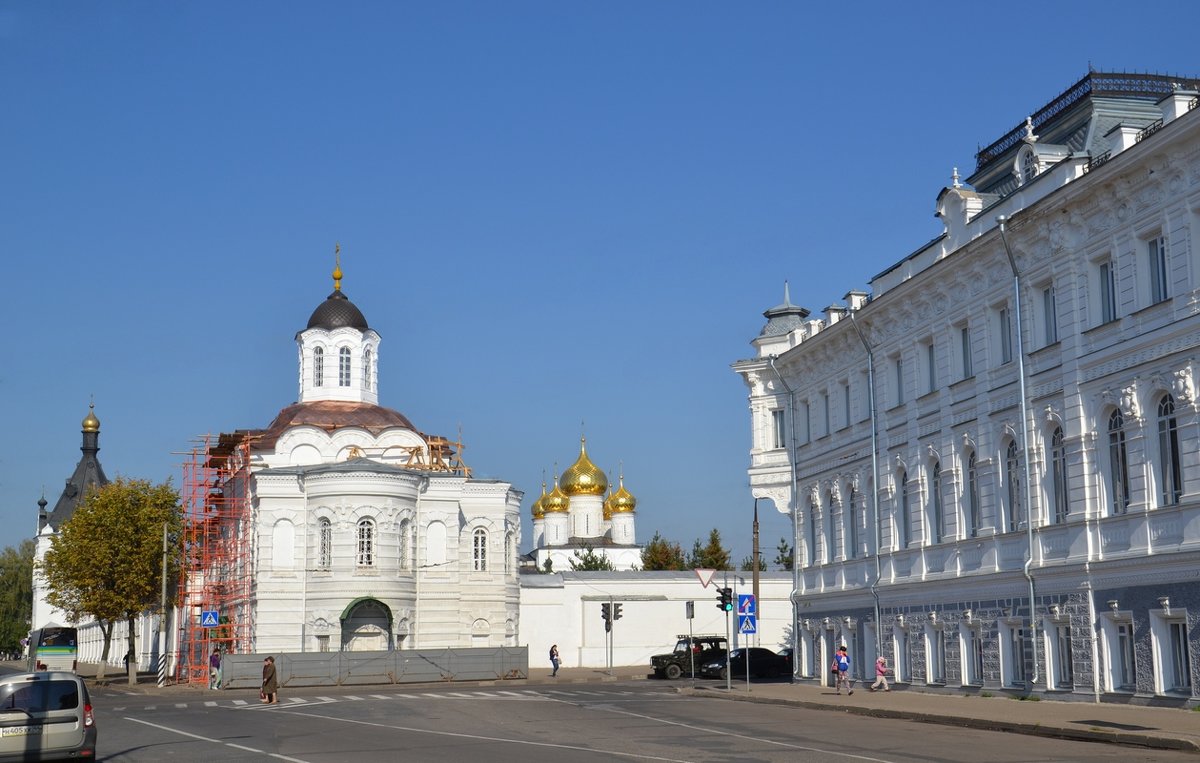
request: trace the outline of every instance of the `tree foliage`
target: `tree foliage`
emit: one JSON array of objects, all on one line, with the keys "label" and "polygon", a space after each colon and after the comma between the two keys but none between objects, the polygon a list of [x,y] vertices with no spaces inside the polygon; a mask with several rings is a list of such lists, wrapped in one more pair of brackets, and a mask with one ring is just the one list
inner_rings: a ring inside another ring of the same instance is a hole
[{"label": "tree foliage", "polygon": [[178,492],[168,483],[153,485],[147,480],[119,479],[89,493],[53,539],[40,568],[49,589],[47,600],[76,622],[91,617],[105,625],[104,647],[98,677],[102,678],[110,647],[112,624],[119,620],[129,621],[129,653],[136,653],[134,621],[141,612],[159,608],[162,580],[162,537],[165,524],[168,538],[168,582],[177,580],[179,568],[179,540],[182,524]]},{"label": "tree foliage", "polygon": [[678,570],[685,570],[689,569],[682,549],[678,543],[668,542],[657,531],[652,539],[647,543],[642,552],[642,569],[647,571]]},{"label": "tree foliage", "polygon": [[722,546],[720,535],[718,529],[712,528],[707,544],[702,546],[699,538],[695,542],[688,563],[689,567],[695,569],[731,570],[730,552]]},{"label": "tree foliage", "polygon": [[791,571],[793,568],[794,560],[793,547],[788,543],[786,538],[781,538],[777,550],[777,555],[774,561],[775,564],[780,566],[784,570]]},{"label": "tree foliage", "polygon": [[616,568],[606,555],[596,553],[592,546],[584,544],[582,548],[574,551],[570,564],[573,571],[612,571]]},{"label": "tree foliage", "polygon": [[[750,556],[745,556],[740,565],[740,571],[753,571],[754,567],[754,562]],[[767,567],[764,559],[760,554],[758,558],[758,567],[759,571],[765,571]]]},{"label": "tree foliage", "polygon": [[32,581],[35,550],[35,540],[28,539],[21,542],[18,547],[6,547],[0,554],[0,651],[19,652],[21,648],[21,640],[28,635],[32,613]]}]

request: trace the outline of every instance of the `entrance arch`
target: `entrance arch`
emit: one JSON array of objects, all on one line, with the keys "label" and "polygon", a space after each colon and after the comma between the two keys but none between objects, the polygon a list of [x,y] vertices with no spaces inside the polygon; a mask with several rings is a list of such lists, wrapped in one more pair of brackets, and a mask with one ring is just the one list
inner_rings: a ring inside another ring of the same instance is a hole
[{"label": "entrance arch", "polygon": [[392,626],[393,619],[389,606],[372,597],[360,597],[346,606],[341,615],[341,651],[389,651],[393,649]]}]

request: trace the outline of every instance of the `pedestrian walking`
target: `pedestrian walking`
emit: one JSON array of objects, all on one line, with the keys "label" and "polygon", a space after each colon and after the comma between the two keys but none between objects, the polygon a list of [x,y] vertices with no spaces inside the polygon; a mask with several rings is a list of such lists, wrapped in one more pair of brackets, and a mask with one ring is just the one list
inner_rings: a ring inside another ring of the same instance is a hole
[{"label": "pedestrian walking", "polygon": [[214,647],[209,659],[209,690],[220,689],[221,656],[218,648]]},{"label": "pedestrian walking", "polygon": [[843,685],[847,688],[848,694],[853,695],[853,689],[849,673],[851,665],[850,659],[847,653],[847,649],[844,645],[839,647],[835,656],[835,664],[837,668],[837,693],[840,694]]},{"label": "pedestrian walking", "polygon": [[880,687],[885,691],[891,691],[886,678],[887,668],[886,660],[881,654],[877,659],[875,665],[875,682],[869,687],[872,692],[877,691]]},{"label": "pedestrian walking", "polygon": [[560,666],[560,659],[558,647],[555,643],[549,650],[549,659],[552,665],[553,671],[552,669],[551,677],[556,677],[556,675]]},{"label": "pedestrian walking", "polygon": [[265,704],[277,704],[277,690],[278,686],[275,663],[273,656],[269,656],[264,659],[262,688],[261,692],[262,702]]}]

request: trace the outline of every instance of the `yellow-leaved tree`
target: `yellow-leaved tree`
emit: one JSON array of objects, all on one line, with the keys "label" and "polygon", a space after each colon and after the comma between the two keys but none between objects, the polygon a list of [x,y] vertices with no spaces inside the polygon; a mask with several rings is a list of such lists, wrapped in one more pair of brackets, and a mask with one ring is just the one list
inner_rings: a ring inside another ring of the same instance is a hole
[{"label": "yellow-leaved tree", "polygon": [[[182,520],[179,495],[169,482],[153,485],[149,481],[120,478],[89,493],[53,539],[40,567],[48,588],[47,601],[75,621],[93,618],[101,624],[104,641],[97,677],[102,679],[110,650],[113,626],[120,619],[129,623],[128,654],[136,655],[135,622],[140,613],[158,609],[161,596],[164,526],[167,534],[167,586],[178,579]],[[136,682],[136,660],[131,660],[126,673],[130,684]]]}]

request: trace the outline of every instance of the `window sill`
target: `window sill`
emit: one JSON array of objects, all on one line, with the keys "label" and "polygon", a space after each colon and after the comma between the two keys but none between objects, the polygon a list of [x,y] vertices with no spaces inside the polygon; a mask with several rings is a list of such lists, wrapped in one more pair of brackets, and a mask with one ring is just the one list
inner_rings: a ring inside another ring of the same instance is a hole
[{"label": "window sill", "polygon": [[1084,330],[1082,333],[1086,336],[1094,332],[1098,333],[1107,328],[1109,328],[1119,324],[1121,318],[1115,318],[1106,322],[1105,322]]}]

